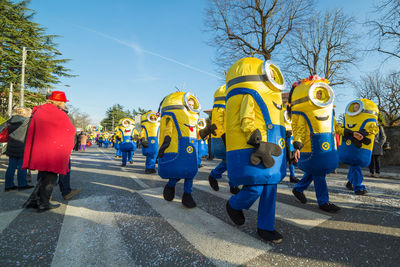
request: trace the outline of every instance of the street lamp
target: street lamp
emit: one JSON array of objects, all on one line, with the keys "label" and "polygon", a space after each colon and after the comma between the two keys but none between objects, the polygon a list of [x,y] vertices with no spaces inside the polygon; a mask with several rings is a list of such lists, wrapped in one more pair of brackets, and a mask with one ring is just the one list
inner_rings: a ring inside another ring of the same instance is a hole
[{"label": "street lamp", "polygon": [[[25,87],[24,83],[25,73],[25,63],[28,51],[40,51],[38,50],[27,50],[26,47],[23,47],[22,52],[22,61],[21,76],[21,80],[20,97],[20,107],[24,107],[24,91]],[[59,52],[53,52],[54,54],[61,55],[61,53]]]}]

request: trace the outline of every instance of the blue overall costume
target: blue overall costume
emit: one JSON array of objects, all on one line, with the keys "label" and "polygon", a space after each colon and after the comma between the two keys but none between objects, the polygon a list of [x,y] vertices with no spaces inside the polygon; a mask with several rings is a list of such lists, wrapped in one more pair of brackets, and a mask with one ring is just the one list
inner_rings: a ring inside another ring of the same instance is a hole
[{"label": "blue overall costume", "polygon": [[121,129],[118,130],[122,133],[122,138],[123,138],[119,144],[119,147],[122,154],[122,165],[126,165],[127,161],[130,161],[131,163],[134,153],[135,149],[136,151],[137,146],[136,142],[133,141],[133,137],[134,131],[132,130],[130,135],[124,135],[124,131]]},{"label": "blue overall costume", "polygon": [[116,149],[116,155],[114,156],[118,157],[122,157],[122,151],[121,153],[119,145],[120,141],[116,139],[115,140],[114,148]]},{"label": "blue overall costume", "polygon": [[[273,231],[275,228],[275,212],[277,185],[286,175],[286,150],[282,149],[282,152],[279,157],[273,156],[275,163],[271,168],[267,168],[261,163],[256,166],[252,165],[250,161],[250,157],[253,152],[254,148],[248,148],[244,149],[227,151],[228,175],[230,182],[233,186],[243,185],[242,189],[237,195],[233,195],[229,200],[229,205],[236,210],[249,209],[256,200],[260,197],[258,211],[257,227],[262,230]],[[285,127],[281,125],[272,124],[269,111],[264,101],[258,93],[254,90],[243,88],[235,88],[230,91],[227,96],[227,100],[234,95],[244,94],[250,94],[257,104],[262,113],[265,125],[268,125],[267,130],[267,142],[276,144],[280,144],[281,149],[285,146]]]},{"label": "blue overall costume", "polygon": [[[363,180],[363,176],[361,168],[369,166],[370,162],[372,156],[371,145],[369,145],[370,149],[367,147],[356,147],[350,138],[346,140],[343,140],[341,144],[338,149],[339,154],[339,158],[342,163],[349,164],[349,170],[347,178],[349,182],[353,185],[354,192],[362,191],[366,189],[364,185],[362,184]],[[358,131],[359,132],[365,129],[367,123],[372,123],[377,124],[377,120],[374,118],[369,118],[363,121]],[[344,125],[346,125],[346,118],[344,121]],[[373,139],[372,142],[373,145]]]},{"label": "blue overall costume", "polygon": [[[285,139],[287,148],[287,153],[294,152],[295,150],[293,145],[293,141],[294,139],[292,135],[289,137],[288,135]],[[291,164],[290,162],[289,166],[289,170],[290,174],[291,177],[295,177],[295,167],[292,162]]]},{"label": "blue overall costume", "polygon": [[198,159],[198,166],[200,166],[202,162],[201,158],[208,155],[208,146],[206,142],[207,141],[201,140],[203,139],[199,139],[197,140],[198,144],[198,154],[199,152]]},{"label": "blue overall costume", "polygon": [[105,138],[104,143],[104,148],[108,148],[108,146],[110,143],[109,139],[107,138]]},{"label": "blue overall costume", "polygon": [[295,191],[302,192],[309,187],[312,181],[314,181],[315,192],[317,199],[317,201],[320,206],[326,203],[329,203],[329,195],[326,180],[326,174],[333,172],[338,166],[338,158],[335,146],[335,138],[332,132],[334,129],[334,121],[332,118],[332,131],[323,133],[315,133],[308,117],[303,112],[297,111],[292,111],[292,114],[296,114],[304,117],[309,127],[312,152],[301,152],[300,158],[298,164],[299,169],[303,170],[304,174],[302,178],[294,187]]},{"label": "blue overall costume", "polygon": [[174,113],[170,112],[162,112],[161,119],[165,116],[170,116],[172,119],[178,134],[178,149],[177,153],[166,153],[161,157],[159,158],[158,165],[158,172],[161,178],[165,179],[169,179],[168,184],[169,187],[174,187],[180,179],[184,179],[184,192],[188,194],[192,193],[193,189],[192,188],[194,178],[197,174],[198,170],[197,162],[198,164],[198,144],[196,138],[190,137],[182,136],[180,127],[176,117]]},{"label": "blue overall costume", "polygon": [[103,137],[98,137],[98,147],[103,147],[103,146],[104,140],[103,142]]},{"label": "blue overall costume", "polygon": [[146,126],[142,125],[141,127],[144,132],[145,130],[145,133],[146,139],[148,143],[148,147],[142,147],[142,154],[147,157],[146,158],[145,168],[148,169],[155,169],[156,162],[158,151],[158,145],[159,147],[158,138],[158,129],[157,132],[157,136],[149,136]]}]

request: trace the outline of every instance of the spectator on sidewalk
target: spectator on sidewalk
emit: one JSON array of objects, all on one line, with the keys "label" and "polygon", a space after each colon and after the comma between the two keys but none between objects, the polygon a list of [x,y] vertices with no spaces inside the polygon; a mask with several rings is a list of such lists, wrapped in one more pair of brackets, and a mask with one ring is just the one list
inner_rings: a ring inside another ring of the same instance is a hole
[{"label": "spectator on sidewalk", "polygon": [[87,136],[84,132],[81,132],[79,136],[80,147],[80,151],[85,151],[86,146],[88,137]]},{"label": "spectator on sidewalk", "polygon": [[71,189],[70,182],[71,160],[70,159],[69,163],[69,167],[68,165],[70,171],[65,175],[61,174],[59,176],[59,183],[58,181],[60,191],[62,195],[65,200],[69,200],[81,192],[81,189]]},{"label": "spectator on sidewalk", "polygon": [[371,177],[379,177],[380,175],[380,158],[383,154],[383,146],[386,141],[386,135],[383,127],[381,124],[381,120],[379,120],[379,124],[378,125],[379,129],[379,133],[375,136],[373,148],[371,161],[369,166],[370,174]]},{"label": "spectator on sidewalk", "polygon": [[27,134],[24,158],[22,169],[38,170],[38,182],[33,192],[27,201],[23,205],[24,208],[35,208],[39,211],[45,211],[53,208],[57,208],[60,204],[54,205],[50,203],[50,198],[54,187],[57,181],[57,174],[66,175],[69,171],[69,161],[72,150],[74,146],[74,139],[75,129],[67,114],[64,111],[67,100],[64,92],[58,91],[53,91],[46,104],[34,108],[33,113]]},{"label": "spectator on sidewalk", "polygon": [[[26,132],[28,127],[29,122],[29,118],[31,115],[31,109],[22,107],[19,107],[14,110],[11,118],[7,121],[7,126],[9,137],[7,144],[6,156],[9,156],[9,162],[6,173],[5,178],[5,192],[18,189],[19,190],[24,190],[29,189],[35,187],[27,184],[27,170],[21,169],[22,167],[24,153],[25,141]],[[14,183],[14,175],[16,170],[18,170],[17,174],[18,188]]]}]

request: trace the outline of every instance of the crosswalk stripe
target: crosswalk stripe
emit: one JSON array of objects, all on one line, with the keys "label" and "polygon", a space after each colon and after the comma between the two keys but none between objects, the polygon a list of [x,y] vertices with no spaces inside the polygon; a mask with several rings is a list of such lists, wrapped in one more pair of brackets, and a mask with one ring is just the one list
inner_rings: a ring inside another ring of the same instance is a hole
[{"label": "crosswalk stripe", "polygon": [[163,187],[159,187],[138,191],[145,201],[148,203],[181,234],[198,250],[204,255],[212,260],[218,266],[225,265],[240,265],[268,251],[271,247],[265,243],[248,235],[236,228],[211,215],[199,208],[189,209],[184,208],[178,199],[173,200],[175,201],[169,202],[165,201],[162,196]]},{"label": "crosswalk stripe", "polygon": [[3,212],[0,213],[0,234],[2,233],[4,229],[6,229],[11,222],[21,213],[23,209],[16,209],[18,210],[14,210]]},{"label": "crosswalk stripe", "polygon": [[131,175],[130,177],[134,179],[134,181],[138,184],[143,188],[148,188],[150,187],[135,175]]},{"label": "crosswalk stripe", "polygon": [[[331,216],[319,213],[314,212],[294,206],[283,203],[276,201],[276,218],[284,221],[304,229],[309,230],[314,227],[318,225],[331,218]],[[229,191],[229,187],[221,183],[220,184],[220,191],[215,191],[210,188],[208,181],[202,180],[197,180],[194,185],[194,187],[200,190],[205,192],[210,193],[220,198],[228,200],[231,196]],[[259,200],[257,200],[251,207],[252,210],[257,211],[258,207]]]},{"label": "crosswalk stripe", "polygon": [[124,245],[124,242],[119,230],[115,223],[115,219],[107,200],[106,196],[95,196],[84,199],[70,200],[66,209],[63,224],[61,229],[57,246],[52,262],[51,266],[132,266],[132,261]]}]

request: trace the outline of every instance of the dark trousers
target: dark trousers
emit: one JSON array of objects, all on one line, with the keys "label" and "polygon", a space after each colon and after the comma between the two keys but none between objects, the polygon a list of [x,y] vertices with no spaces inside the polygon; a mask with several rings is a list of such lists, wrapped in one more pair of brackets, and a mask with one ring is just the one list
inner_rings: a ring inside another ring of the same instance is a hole
[{"label": "dark trousers", "polygon": [[376,172],[378,175],[380,172],[380,155],[372,155],[371,162],[369,166],[370,173],[374,174]]},{"label": "dark trousers", "polygon": [[[70,193],[72,189],[71,190],[70,181],[70,171],[65,175],[60,174],[59,176],[59,180],[58,182],[60,191],[61,191],[62,196],[65,196]],[[69,161],[69,168],[71,171],[71,161]]]},{"label": "dark trousers", "polygon": [[27,201],[23,204],[23,208],[30,207],[37,207],[41,205],[45,206],[49,205],[50,199],[53,189],[56,184],[57,180],[57,174],[52,172],[43,171],[39,171],[38,175],[37,184],[34,190]]}]

